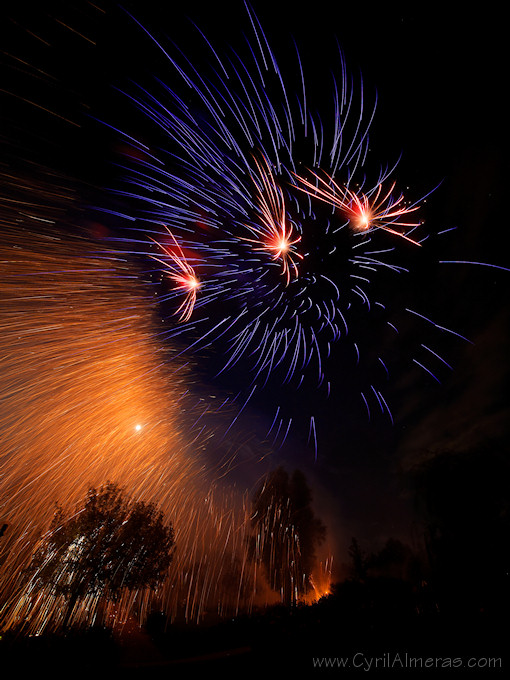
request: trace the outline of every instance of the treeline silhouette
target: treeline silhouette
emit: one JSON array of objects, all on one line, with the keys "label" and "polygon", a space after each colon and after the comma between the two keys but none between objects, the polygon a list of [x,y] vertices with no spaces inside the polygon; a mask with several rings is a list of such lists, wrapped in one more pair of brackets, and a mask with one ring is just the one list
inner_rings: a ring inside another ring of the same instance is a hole
[{"label": "treeline silhouette", "polygon": [[[331,593],[312,605],[304,605],[294,600],[222,621],[192,626],[174,624],[163,611],[151,611],[145,625],[145,633],[165,663],[214,664],[218,667],[250,667],[263,672],[278,667],[283,671],[312,670],[312,658],[346,656],[361,653],[377,656],[394,653],[431,657],[473,657],[501,659],[501,668],[508,667],[508,616],[510,572],[510,461],[503,447],[488,446],[471,451],[435,454],[410,472],[411,489],[416,501],[416,517],[422,542],[412,546],[390,536],[383,546],[373,550],[362,549],[362,540],[353,536],[347,557],[349,570],[344,580],[332,585]],[[262,484],[254,496],[254,508],[274,526],[274,499],[290,486],[290,478],[279,471],[272,478],[273,484]],[[95,645],[103,664],[117,664],[119,650],[106,629],[88,632],[87,645]],[[314,517],[303,480],[299,479],[300,496],[314,538],[310,544],[311,554],[323,535],[322,523]],[[293,515],[289,504],[286,517]],[[74,639],[74,649],[82,643]],[[265,503],[264,494],[273,501]]]},{"label": "treeline silhouette", "polygon": [[[359,538],[353,537],[348,552],[348,574],[343,581],[333,584],[330,594],[312,605],[275,606],[211,627],[204,633],[205,649],[249,646],[250,664],[260,664],[260,670],[277,665],[283,670],[310,670],[313,657],[335,657],[364,652],[375,656],[394,653],[428,657],[467,659],[496,660],[494,671],[508,668],[508,609],[510,602],[510,460],[504,447],[489,444],[476,450],[435,454],[411,470],[409,478],[416,505],[417,544],[412,546],[390,536],[381,548],[372,551],[363,549]],[[160,648],[170,655],[181,632],[171,626],[165,629],[155,617],[148,621],[148,629]]]}]

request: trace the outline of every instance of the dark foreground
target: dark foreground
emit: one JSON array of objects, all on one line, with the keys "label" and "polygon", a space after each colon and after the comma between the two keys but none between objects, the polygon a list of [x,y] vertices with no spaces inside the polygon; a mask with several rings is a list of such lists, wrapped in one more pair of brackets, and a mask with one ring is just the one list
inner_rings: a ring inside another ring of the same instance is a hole
[{"label": "dark foreground", "polygon": [[273,677],[273,673],[307,675],[311,674],[358,675],[377,673],[397,677],[430,677],[439,673],[453,677],[493,677],[508,673],[509,640],[504,598],[499,606],[486,610],[470,611],[457,602],[456,606],[440,610],[435,606],[417,606],[416,593],[407,592],[401,583],[386,582],[384,588],[353,584],[311,606],[290,608],[274,607],[252,615],[201,626],[168,624],[162,615],[155,613],[142,631],[117,636],[102,628],[56,636],[24,637],[5,634],[0,641],[0,659],[3,672],[48,671],[58,678],[70,674],[74,677],[81,672],[93,676],[158,678],[183,677],[191,668],[254,673]]}]

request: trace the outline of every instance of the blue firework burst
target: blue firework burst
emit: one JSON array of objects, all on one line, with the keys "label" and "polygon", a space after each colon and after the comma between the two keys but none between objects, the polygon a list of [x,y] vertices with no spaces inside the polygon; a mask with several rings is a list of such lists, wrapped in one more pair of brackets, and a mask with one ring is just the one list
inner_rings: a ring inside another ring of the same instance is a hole
[{"label": "blue firework burst", "polygon": [[[369,130],[376,107],[376,96],[369,105],[361,87],[348,73],[343,55],[339,52],[337,75],[330,81],[331,101],[329,110],[319,117],[312,108],[300,55],[296,48],[293,90],[284,76],[254,12],[247,6],[252,35],[242,54],[231,49],[221,55],[199,30],[210,55],[209,63],[198,68],[176,47],[171,52],[139,23],[140,27],[164,54],[177,85],[170,87],[160,80],[124,93],[159,134],[161,143],[150,147],[123,133],[129,144],[128,185],[122,193],[134,206],[129,216],[135,223],[124,240],[151,257],[161,280],[160,303],[174,322],[169,333],[184,340],[185,346],[196,353],[212,346],[223,361],[216,372],[223,374],[243,366],[242,404],[269,384],[319,388],[328,396],[333,380],[343,380],[337,369],[327,372],[337,346],[360,362],[360,345],[351,329],[362,315],[386,309],[376,282],[384,272],[399,274],[407,269],[399,263],[398,253],[420,248],[423,238],[417,202],[409,202],[392,178],[396,165],[380,165],[374,177],[368,172]],[[392,417],[379,385],[369,380],[360,395],[370,414],[370,402]],[[290,428],[277,411],[271,428],[280,436]],[[377,356],[378,369],[385,380],[389,369],[382,356]],[[314,414],[309,425],[310,437],[316,439]],[[390,321],[384,321],[387,329],[398,331]]]}]

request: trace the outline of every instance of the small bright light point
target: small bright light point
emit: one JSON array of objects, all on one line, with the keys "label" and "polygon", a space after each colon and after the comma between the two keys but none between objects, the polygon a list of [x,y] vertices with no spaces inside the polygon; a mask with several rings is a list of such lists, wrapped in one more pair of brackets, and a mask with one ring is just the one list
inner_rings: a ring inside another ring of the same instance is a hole
[{"label": "small bright light point", "polygon": [[357,228],[361,230],[367,230],[370,226],[370,216],[364,211],[362,211],[359,217]]},{"label": "small bright light point", "polygon": [[136,432],[137,431],[140,431],[142,429],[142,425],[141,424],[137,424],[135,427]]}]

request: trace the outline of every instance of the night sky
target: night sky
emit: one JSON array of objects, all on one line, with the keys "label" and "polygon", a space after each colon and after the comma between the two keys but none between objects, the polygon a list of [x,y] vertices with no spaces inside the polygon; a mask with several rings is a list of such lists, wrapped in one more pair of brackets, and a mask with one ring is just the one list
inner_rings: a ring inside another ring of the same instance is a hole
[{"label": "night sky", "polygon": [[[392,407],[393,424],[376,412],[368,419],[355,384],[359,377],[349,361],[341,362],[340,389],[324,404],[318,429],[317,457],[307,442],[307,429],[292,431],[284,448],[270,456],[268,464],[304,469],[313,488],[317,512],[324,519],[340,566],[353,535],[368,549],[378,549],[389,536],[416,542],[420,518],[416,515],[412,473],[423,463],[444,453],[454,457],[485,445],[507,454],[510,408],[508,397],[509,272],[487,266],[460,264],[440,264],[438,260],[464,260],[510,267],[505,239],[508,228],[505,210],[508,166],[507,119],[504,98],[507,75],[503,11],[488,4],[447,12],[427,3],[380,3],[376,10],[360,4],[317,1],[297,10],[290,2],[252,2],[284,73],[295,66],[294,37],[304,64],[313,64],[312,85],[318,108],[329,106],[330,65],[337,62],[337,39],[352,74],[362,73],[367,102],[378,92],[377,111],[371,131],[371,154],[368,163],[393,162],[402,155],[394,177],[417,198],[432,191],[421,211],[431,234],[457,228],[431,243],[424,255],[413,260],[414,267],[401,287],[388,282],[388,292],[401,332],[401,342],[386,392]],[[144,33],[121,10],[108,3],[98,3],[108,11],[96,12],[86,2],[44,3],[34,11],[29,2],[4,3],[2,10],[2,69],[3,165],[24,174],[34,164],[44,165],[72,178],[85,206],[112,200],[105,189],[118,181],[112,160],[119,137],[96,120],[108,118],[117,127],[142,125],[142,117],[130,110],[114,88],[129,79],[146,81],[151,72],[165,78],[166,61]],[[238,44],[240,31],[251,31],[242,2],[187,2],[175,9],[173,3],[143,1],[123,3],[149,30],[176,43],[197,67],[204,56],[185,17],[192,19],[216,45]],[[252,402],[236,425],[247,434],[246,456],[252,455],[267,429],[274,407],[264,396]],[[410,362],[416,347],[433,337],[453,370],[442,370],[439,383]],[[468,339],[440,332],[401,310],[412,306]],[[98,237],[98,221],[85,210],[77,211],[76,230]],[[240,469],[238,481],[257,480],[261,469]],[[299,395],[288,400],[298,423],[302,415]],[[217,390],[232,390],[243,375],[233,375],[230,383],[216,385]],[[34,33],[51,42],[51,46],[33,37]]]}]

